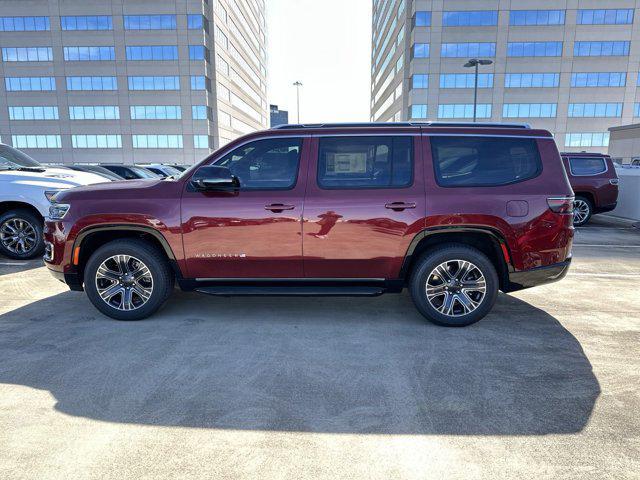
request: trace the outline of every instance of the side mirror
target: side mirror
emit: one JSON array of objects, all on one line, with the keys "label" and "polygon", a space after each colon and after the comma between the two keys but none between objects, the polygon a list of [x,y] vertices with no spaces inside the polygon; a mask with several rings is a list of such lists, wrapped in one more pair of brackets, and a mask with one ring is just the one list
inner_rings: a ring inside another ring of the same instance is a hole
[{"label": "side mirror", "polygon": [[196,171],[193,176],[190,183],[198,191],[221,191],[225,192],[238,190],[240,187],[240,183],[238,178],[232,174],[230,170],[226,167],[220,166],[203,166]]}]

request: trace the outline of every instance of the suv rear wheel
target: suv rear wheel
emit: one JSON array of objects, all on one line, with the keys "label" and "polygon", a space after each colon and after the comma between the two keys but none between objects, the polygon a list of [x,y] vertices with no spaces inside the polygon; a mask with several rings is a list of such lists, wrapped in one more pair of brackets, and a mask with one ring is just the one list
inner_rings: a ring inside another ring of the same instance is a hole
[{"label": "suv rear wheel", "polygon": [[417,260],[410,281],[410,290],[413,301],[422,315],[437,325],[455,327],[467,326],[481,320],[491,309],[496,301],[499,285],[498,278],[494,265],[483,253],[474,248],[463,245],[448,245],[426,253]]},{"label": "suv rear wheel", "polygon": [[576,196],[574,203],[574,226],[582,226],[588,223],[592,215],[593,211],[593,206],[591,202],[588,198],[581,196]]},{"label": "suv rear wheel", "polygon": [[33,258],[43,254],[44,250],[43,231],[43,219],[28,210],[20,209],[16,209],[0,215],[0,253],[13,259],[25,260]]},{"label": "suv rear wheel", "polygon": [[106,315],[119,320],[140,320],[149,316],[158,310],[168,298],[171,293],[174,284],[172,272],[164,256],[153,246],[141,240],[133,239],[113,241],[97,249],[87,262],[84,275],[84,287],[88,297],[95,307]]}]

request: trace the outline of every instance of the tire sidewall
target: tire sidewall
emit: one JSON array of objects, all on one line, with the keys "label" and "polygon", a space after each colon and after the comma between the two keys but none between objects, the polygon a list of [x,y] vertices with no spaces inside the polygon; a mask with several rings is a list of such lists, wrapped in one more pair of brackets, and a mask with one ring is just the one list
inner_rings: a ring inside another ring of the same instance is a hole
[{"label": "tire sidewall", "polygon": [[[452,246],[439,249],[422,257],[418,262],[411,278],[410,290],[414,303],[422,315],[437,325],[451,327],[463,327],[477,322],[489,313],[496,300],[499,287],[499,281],[495,268],[489,259],[482,253],[470,247],[456,247]],[[425,288],[428,277],[435,267],[446,261],[456,259],[469,261],[477,266],[485,277],[486,287],[485,296],[480,306],[472,312],[466,315],[458,317],[447,316],[437,311],[428,301]]]},{"label": "tire sidewall", "polygon": [[[153,247],[143,242],[122,240],[109,243],[97,249],[87,262],[84,271],[84,289],[89,299],[96,308],[105,315],[118,320],[131,321],[141,320],[155,313],[166,301],[173,287],[173,279],[170,269],[161,254]],[[132,256],[140,260],[149,268],[153,281],[153,291],[149,300],[142,306],[134,310],[124,311],[113,308],[103,301],[97,290],[96,281],[96,274],[99,267],[107,258],[120,254]]]},{"label": "tire sidewall", "polygon": [[582,196],[576,196],[575,201],[579,200],[585,202],[589,209],[589,212],[587,216],[583,222],[579,223],[575,223],[575,216],[574,219],[574,225],[577,226],[583,226],[587,224],[590,220],[593,214],[593,205],[590,200]]},{"label": "tire sidewall", "polygon": [[31,212],[23,210],[13,210],[0,215],[0,228],[6,222],[13,219],[21,219],[32,225],[36,233],[36,247],[26,254],[17,254],[8,250],[0,243],[0,253],[10,258],[18,260],[26,260],[35,258],[42,255],[44,251],[43,221]]}]

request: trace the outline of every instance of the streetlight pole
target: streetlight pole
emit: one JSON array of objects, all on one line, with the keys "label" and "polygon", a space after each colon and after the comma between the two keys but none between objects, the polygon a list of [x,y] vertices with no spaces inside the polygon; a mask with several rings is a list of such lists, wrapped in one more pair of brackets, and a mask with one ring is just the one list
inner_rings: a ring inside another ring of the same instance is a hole
[{"label": "streetlight pole", "polygon": [[300,87],[304,86],[303,85],[301,81],[297,81],[292,84],[296,87],[297,105],[297,122],[299,125],[300,121]]},{"label": "streetlight pole", "polygon": [[478,84],[478,80],[479,72],[478,74],[479,65],[489,65],[493,63],[493,61],[485,59],[470,59],[463,67],[469,68],[474,67],[475,71],[474,82],[474,93],[473,116],[473,122],[475,123],[477,120],[477,104]]}]

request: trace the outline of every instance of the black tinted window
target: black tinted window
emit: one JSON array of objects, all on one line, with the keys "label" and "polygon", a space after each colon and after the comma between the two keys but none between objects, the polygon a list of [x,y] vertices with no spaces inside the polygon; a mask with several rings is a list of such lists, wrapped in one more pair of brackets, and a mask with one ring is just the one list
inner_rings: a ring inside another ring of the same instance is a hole
[{"label": "black tinted window", "polygon": [[438,184],[445,187],[480,186],[496,186],[523,181],[537,176],[542,169],[539,153],[535,139],[512,138],[504,137],[499,138],[481,137],[458,137],[432,136],[430,140],[432,148],[433,161]]},{"label": "black tinted window", "polygon": [[413,170],[412,137],[336,137],[334,138],[321,138],[319,146],[318,183],[322,188],[392,188],[405,187],[411,184]]},{"label": "black tinted window", "polygon": [[240,147],[217,161],[215,165],[224,166],[230,169],[233,175],[237,176],[242,190],[255,189],[288,189],[293,187],[296,182],[302,144],[302,139],[286,138],[284,139],[273,139],[259,140]]},{"label": "black tinted window", "polygon": [[570,158],[569,161],[571,173],[578,176],[594,175],[605,172],[607,169],[604,158]]}]

